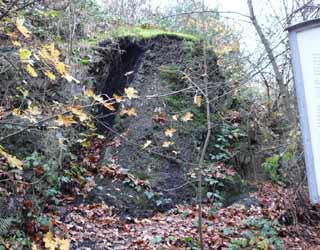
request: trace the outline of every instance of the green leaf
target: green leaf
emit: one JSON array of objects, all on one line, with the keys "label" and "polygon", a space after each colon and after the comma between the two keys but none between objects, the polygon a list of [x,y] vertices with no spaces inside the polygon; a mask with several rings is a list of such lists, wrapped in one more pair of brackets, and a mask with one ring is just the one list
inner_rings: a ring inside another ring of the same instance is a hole
[{"label": "green leaf", "polygon": [[84,65],[88,65],[90,62],[90,60],[88,59],[82,58],[84,59],[80,59],[80,64]]}]

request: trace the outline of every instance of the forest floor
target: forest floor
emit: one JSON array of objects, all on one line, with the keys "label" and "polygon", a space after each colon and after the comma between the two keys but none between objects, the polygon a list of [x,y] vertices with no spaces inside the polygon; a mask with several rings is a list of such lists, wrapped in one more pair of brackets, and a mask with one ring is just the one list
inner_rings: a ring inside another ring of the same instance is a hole
[{"label": "forest floor", "polygon": [[[274,249],[302,250],[307,249],[315,250],[320,249],[320,241],[318,237],[320,230],[320,226],[312,223],[312,218],[319,209],[309,205],[304,209],[295,208],[296,202],[292,201],[288,203],[288,198],[297,193],[269,183],[259,184],[259,190],[250,195],[259,201],[260,205],[248,207],[242,204],[238,203],[228,207],[222,207],[214,210],[211,205],[204,206],[203,213],[204,220],[203,226],[205,249],[229,249],[233,250],[242,249],[259,249],[263,250]],[[198,249],[198,235],[196,219],[196,206],[179,206],[165,213],[158,213],[149,218],[122,218],[110,207],[104,204],[95,204],[74,206],[73,197],[65,197],[58,212],[50,214],[53,223],[64,235],[68,234],[71,242],[71,249],[84,250],[94,249],[99,250],[115,249],[120,250],[128,249],[132,250],[139,249],[149,250],[154,249]],[[275,248],[279,242],[283,242],[284,248]],[[295,220],[303,220],[305,222],[291,223]],[[274,224],[271,222],[279,222]]]}]

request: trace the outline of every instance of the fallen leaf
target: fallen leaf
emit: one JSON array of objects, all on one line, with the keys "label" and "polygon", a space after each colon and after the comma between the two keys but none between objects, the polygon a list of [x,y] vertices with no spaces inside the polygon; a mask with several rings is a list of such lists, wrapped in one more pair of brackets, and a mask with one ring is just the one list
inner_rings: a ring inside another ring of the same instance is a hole
[{"label": "fallen leaf", "polygon": [[113,98],[114,98],[116,102],[121,102],[122,101],[122,97],[116,94],[113,94]]},{"label": "fallen leaf", "polygon": [[127,88],[124,89],[125,93],[129,99],[138,98],[139,96],[137,95],[138,91],[131,87]]},{"label": "fallen leaf", "polygon": [[198,95],[195,95],[194,98],[194,102],[199,108],[201,106],[202,100],[202,96]]},{"label": "fallen leaf", "polygon": [[89,119],[88,115],[82,110],[80,106],[75,106],[71,107],[71,112],[77,116],[81,122],[85,121]]},{"label": "fallen leaf", "polygon": [[136,116],[137,116],[136,109],[133,107],[132,107],[128,109],[122,109],[120,113],[120,115]]},{"label": "fallen leaf", "polygon": [[176,129],[174,128],[170,128],[166,130],[165,131],[165,136],[169,137],[173,137],[173,135],[176,131]]},{"label": "fallen leaf", "polygon": [[59,126],[63,126],[67,127],[71,126],[71,125],[76,123],[76,121],[74,120],[72,115],[58,115],[58,119],[56,121]]},{"label": "fallen leaf", "polygon": [[109,102],[105,102],[104,104],[103,102],[104,107],[112,111],[115,111],[116,110],[113,105],[113,104]]},{"label": "fallen leaf", "polygon": [[192,113],[188,111],[189,112],[187,112],[182,116],[181,120],[185,122],[192,120],[194,119],[192,119],[193,115]]},{"label": "fallen leaf", "polygon": [[4,151],[2,147],[0,145],[0,155],[2,155],[7,161],[9,165],[13,168],[15,168],[22,169],[23,163],[22,161],[17,158],[17,157],[10,154]]},{"label": "fallen leaf", "polygon": [[29,60],[30,57],[32,53],[30,50],[21,48],[19,50],[19,56],[21,61],[24,61]]},{"label": "fallen leaf", "polygon": [[143,146],[143,150],[144,149],[151,145],[152,143],[152,141],[151,140],[147,140]]},{"label": "fallen leaf", "polygon": [[172,119],[175,121],[176,121],[180,118],[179,117],[176,113],[175,115],[172,115]]},{"label": "fallen leaf", "polygon": [[46,70],[44,73],[49,79],[55,81],[56,80],[56,76],[49,70]]},{"label": "fallen leaf", "polygon": [[176,144],[174,142],[170,141],[165,141],[162,146],[162,147],[166,148],[171,147],[169,146]]},{"label": "fallen leaf", "polygon": [[30,34],[31,34],[29,30],[23,25],[25,20],[22,18],[17,18],[16,21],[16,26],[19,31],[22,35],[28,39],[29,37],[30,39]]},{"label": "fallen leaf", "polygon": [[57,245],[54,239],[53,240],[53,236],[51,232],[49,231],[50,232],[46,233],[43,239],[44,244],[46,249],[51,250],[55,250],[55,249]]},{"label": "fallen leaf", "polygon": [[38,75],[34,68],[29,64],[26,66],[26,71],[33,77],[37,77]]}]

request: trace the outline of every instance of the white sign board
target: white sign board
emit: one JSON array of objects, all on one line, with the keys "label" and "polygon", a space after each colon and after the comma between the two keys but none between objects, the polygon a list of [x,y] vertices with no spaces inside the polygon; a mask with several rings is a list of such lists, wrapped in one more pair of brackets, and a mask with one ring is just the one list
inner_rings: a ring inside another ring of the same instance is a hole
[{"label": "white sign board", "polygon": [[303,138],[305,158],[306,164],[310,197],[311,203],[320,203],[320,20],[314,20],[296,25],[288,28],[289,34],[293,66],[294,76],[296,87],[296,92],[298,100],[299,112]]}]

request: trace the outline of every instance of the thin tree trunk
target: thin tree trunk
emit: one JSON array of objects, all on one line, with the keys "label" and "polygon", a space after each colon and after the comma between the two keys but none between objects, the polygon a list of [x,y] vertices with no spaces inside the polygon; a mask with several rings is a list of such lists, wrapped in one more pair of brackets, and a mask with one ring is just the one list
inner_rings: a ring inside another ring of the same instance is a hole
[{"label": "thin tree trunk", "polygon": [[284,112],[286,113],[288,120],[289,120],[293,119],[292,114],[290,107],[289,93],[287,88],[284,82],[279,66],[278,66],[272,49],[270,43],[263,32],[261,27],[258,22],[255,15],[252,0],[247,0],[249,11],[250,18],[266,51],[273,70],[274,72],[277,84],[278,84],[281,97],[282,104],[284,107]]}]

